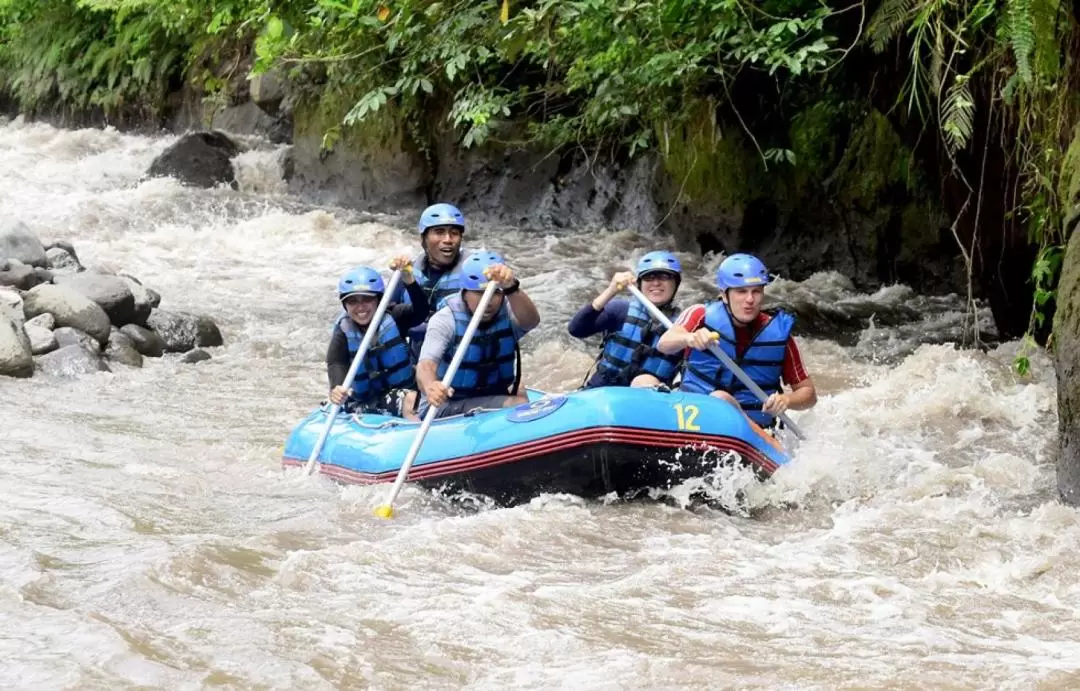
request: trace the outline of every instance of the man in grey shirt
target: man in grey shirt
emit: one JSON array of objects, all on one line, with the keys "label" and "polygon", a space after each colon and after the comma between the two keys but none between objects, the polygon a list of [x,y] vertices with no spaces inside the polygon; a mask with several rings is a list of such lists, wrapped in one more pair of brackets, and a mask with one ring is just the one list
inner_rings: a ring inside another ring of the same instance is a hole
[{"label": "man in grey shirt", "polygon": [[[437,417],[456,415],[477,407],[486,408],[510,407],[528,401],[515,390],[518,374],[515,370],[518,340],[540,323],[540,316],[535,306],[498,254],[480,250],[469,256],[461,265],[463,291],[449,298],[446,305],[430,318],[417,367],[417,381],[421,394],[418,412],[422,418],[430,405],[442,406]],[[489,280],[498,282],[499,289],[492,297],[450,387],[445,387],[440,381],[461,342],[462,337]]]}]

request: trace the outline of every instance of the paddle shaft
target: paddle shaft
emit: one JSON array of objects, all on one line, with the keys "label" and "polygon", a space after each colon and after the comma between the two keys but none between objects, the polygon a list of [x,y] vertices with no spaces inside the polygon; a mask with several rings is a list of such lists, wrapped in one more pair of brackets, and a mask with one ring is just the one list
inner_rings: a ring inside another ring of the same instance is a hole
[{"label": "paddle shaft", "polygon": [[[370,322],[356,354],[352,361],[342,385],[346,390],[350,387],[365,356],[378,332],[383,318],[388,308],[401,277],[401,270],[395,270],[392,275],[375,313]],[[303,469],[303,475],[310,475],[337,416],[341,408],[341,404],[332,404],[326,423]]]},{"label": "paddle shaft", "polygon": [[[721,349],[715,345],[710,345],[707,350],[722,361],[722,363],[764,404],[768,398],[767,394]],[[646,307],[651,316],[668,329],[674,325],[635,285],[628,285],[627,290]],[[806,438],[799,428],[788,417],[784,412],[777,415],[784,423],[800,439]]]},{"label": "paddle shaft", "polygon": [[[412,464],[417,456],[430,427],[440,407],[429,405],[418,432],[397,475],[384,504],[377,509],[377,515],[389,518],[392,514],[392,506],[406,479]],[[443,386],[449,388],[487,307],[498,286],[496,281],[489,281],[450,364],[441,380]]]}]

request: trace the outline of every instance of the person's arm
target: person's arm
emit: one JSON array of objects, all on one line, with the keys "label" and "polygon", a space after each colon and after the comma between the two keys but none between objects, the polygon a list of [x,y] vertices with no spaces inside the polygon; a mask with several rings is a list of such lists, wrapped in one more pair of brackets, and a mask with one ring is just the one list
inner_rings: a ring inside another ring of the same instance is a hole
[{"label": "person's arm", "polygon": [[453,394],[449,388],[442,385],[437,376],[437,367],[447,350],[451,345],[455,330],[454,317],[450,308],[443,308],[428,320],[426,336],[422,345],[416,369],[416,379],[419,390],[424,393],[430,406],[439,407]]},{"label": "person's arm", "polygon": [[705,305],[697,304],[686,309],[669,329],[661,336],[657,343],[657,349],[664,354],[672,355],[689,348],[703,350],[716,341],[716,335],[708,329],[699,328],[704,324],[705,312]]},{"label": "person's arm", "polygon": [[340,386],[344,381],[351,363],[346,335],[340,328],[335,328],[327,350],[326,357],[327,371],[330,389]]},{"label": "person's arm", "polygon": [[518,285],[517,290],[506,296],[513,321],[523,333],[530,331],[538,326],[541,320],[539,312],[534,303],[524,290]]},{"label": "person's arm", "polygon": [[[490,280],[497,281],[503,291],[511,313],[512,320],[522,334],[526,333],[540,324],[540,315],[535,305],[529,296],[520,287],[520,283],[514,278],[512,270],[504,264],[497,264],[489,267],[486,271]],[[512,291],[506,295],[507,290]]]},{"label": "person's arm", "polygon": [[793,337],[789,337],[786,345],[782,377],[784,382],[788,384],[792,390],[786,393],[782,392],[770,395],[763,407],[763,411],[779,415],[786,410],[804,410],[813,407],[817,401],[816,389],[802,362],[801,354]]},{"label": "person's arm", "polygon": [[599,333],[617,331],[625,321],[630,304],[625,300],[616,300],[607,302],[599,309],[595,307],[595,302],[584,306],[576,313],[569,323],[568,328],[570,335],[579,338],[586,338]]},{"label": "person's arm", "polygon": [[400,332],[405,333],[410,329],[423,323],[428,318],[427,303],[427,296],[422,287],[415,280],[405,286],[410,302],[400,302],[390,307],[390,314],[397,324]]}]

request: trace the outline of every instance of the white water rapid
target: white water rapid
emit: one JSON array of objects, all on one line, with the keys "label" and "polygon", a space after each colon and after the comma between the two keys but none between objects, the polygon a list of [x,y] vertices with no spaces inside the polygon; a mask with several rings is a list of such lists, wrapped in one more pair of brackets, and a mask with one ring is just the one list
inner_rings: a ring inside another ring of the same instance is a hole
[{"label": "white water rapid", "polygon": [[[281,445],[294,424],[325,396],[324,352],[336,306],[335,281],[343,269],[418,249],[414,216],[370,216],[311,206],[285,196],[272,148],[238,157],[241,190],[192,190],[167,179],[141,180],[152,158],[172,141],[97,130],[66,131],[17,121],[0,125],[0,215],[25,221],[43,240],[71,240],[84,264],[128,271],[165,296],[161,307],[207,314],[220,324],[226,342],[208,362],[187,366],[173,356],[78,379],[0,380],[0,687],[26,689],[506,689],[837,688],[1060,689],[1080,688],[1080,514],[1057,503],[1053,474],[1056,416],[1053,368],[1036,358],[1030,380],[1010,373],[1015,342],[984,353],[917,341],[959,323],[947,300],[907,327],[873,327],[851,344],[804,338],[801,345],[822,396],[816,410],[793,416],[811,437],[770,484],[749,489],[753,518],[680,503],[680,488],[667,501],[626,503],[547,495],[520,507],[474,511],[407,485],[395,521],[372,517],[387,487],[346,487],[280,470]],[[473,226],[467,243],[503,249],[542,311],[544,325],[526,340],[525,374],[530,385],[551,390],[575,388],[595,353],[565,334],[567,318],[620,266],[663,241],[629,233],[551,233]],[[800,284],[780,283],[774,294],[826,303],[855,302],[882,313],[919,300],[901,286],[859,296],[825,273]],[[705,296],[714,262],[684,254],[684,302]]]}]

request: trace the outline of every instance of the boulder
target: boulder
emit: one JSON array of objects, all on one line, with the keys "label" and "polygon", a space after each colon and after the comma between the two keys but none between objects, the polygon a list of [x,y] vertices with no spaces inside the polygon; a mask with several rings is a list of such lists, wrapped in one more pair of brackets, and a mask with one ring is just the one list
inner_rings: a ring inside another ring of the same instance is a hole
[{"label": "boulder", "polygon": [[[134,298],[134,318],[130,323],[144,326],[152,308],[156,306],[154,303],[155,296],[135,277],[121,272],[118,276],[126,283]],[[160,302],[160,295],[157,295],[157,301]]]},{"label": "boulder", "polygon": [[21,290],[28,290],[39,284],[52,282],[53,278],[52,271],[19,263],[12,263],[7,271],[0,271],[0,286],[5,286],[17,288]]},{"label": "boulder", "polygon": [[36,364],[38,369],[45,374],[55,376],[70,377],[99,372],[107,372],[112,371],[97,353],[92,352],[79,345],[69,345],[36,358]]},{"label": "boulder", "polygon": [[272,69],[260,74],[252,76],[249,81],[251,101],[268,114],[273,115],[277,114],[280,105],[285,96],[284,81],[276,69]]},{"label": "boulder", "polygon": [[58,327],[53,333],[55,337],[58,347],[62,348],[71,345],[79,345],[93,352],[98,353],[102,351],[102,344],[93,337],[86,333],[78,329],[71,327]]},{"label": "boulder", "polygon": [[133,367],[141,368],[143,365],[143,357],[135,347],[132,339],[118,329],[114,328],[111,332],[105,354],[108,360],[114,362]]},{"label": "boulder", "polygon": [[223,341],[220,331],[215,323],[208,317],[188,313],[154,309],[147,321],[147,326],[163,338],[166,352],[186,352],[196,347],[210,347],[223,345]]},{"label": "boulder", "polygon": [[165,351],[165,341],[156,333],[144,327],[134,324],[129,324],[121,327],[120,331],[129,338],[133,346],[141,355],[151,357],[161,357]]},{"label": "boulder", "polygon": [[55,271],[79,272],[83,269],[76,256],[63,247],[54,246],[47,249],[46,254],[49,268]]},{"label": "boulder", "polygon": [[33,355],[41,355],[56,350],[59,346],[56,336],[53,331],[39,326],[33,325],[29,321],[24,325],[24,330],[30,341],[31,347],[31,351]]},{"label": "boulder", "polygon": [[31,319],[26,320],[25,325],[27,327],[36,327],[51,331],[56,327],[55,319],[51,313],[46,312],[36,316]]},{"label": "boulder", "polygon": [[22,263],[33,266],[44,267],[48,264],[45,249],[40,240],[23,222],[11,220],[0,220],[0,259],[19,259]]},{"label": "boulder", "polygon": [[30,341],[32,354],[39,355],[58,349],[57,339],[53,331],[55,320],[52,314],[46,312],[26,321],[24,325],[24,329]]},{"label": "boulder", "polygon": [[44,284],[34,287],[24,295],[24,310],[26,317],[31,318],[47,312],[53,315],[58,326],[70,326],[85,332],[92,336],[100,343],[107,342],[111,328],[109,317],[101,306],[67,286],[59,285]]},{"label": "boulder", "polygon": [[21,329],[26,320],[24,313],[25,307],[24,300],[19,292],[10,288],[0,287],[0,314],[9,318]]},{"label": "boulder", "polygon": [[28,265],[20,263],[14,264],[9,264],[8,268],[4,270],[0,270],[0,286],[12,287],[27,290],[34,286],[25,284],[32,282],[34,274],[34,268]]},{"label": "boulder", "polygon": [[197,348],[184,354],[181,359],[182,362],[192,364],[204,361],[211,359],[211,355],[204,350]]},{"label": "boulder", "polygon": [[184,184],[199,187],[210,188],[226,182],[236,188],[235,173],[230,160],[240,152],[238,145],[224,133],[217,131],[188,132],[169,147],[152,162],[148,172],[149,176],[169,176],[177,179]]},{"label": "boulder", "polygon": [[[135,323],[140,315],[144,321],[149,311],[137,312],[134,296],[127,282],[120,277],[92,271],[84,272],[64,274],[55,277],[54,281],[58,285],[71,288],[101,306],[105,311],[112,323],[120,326],[130,323]],[[108,337],[101,341],[106,342]]]},{"label": "boulder", "polygon": [[22,300],[18,294],[12,291],[0,290],[0,375],[25,378],[33,375],[34,369],[30,341],[23,328]]}]

